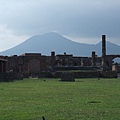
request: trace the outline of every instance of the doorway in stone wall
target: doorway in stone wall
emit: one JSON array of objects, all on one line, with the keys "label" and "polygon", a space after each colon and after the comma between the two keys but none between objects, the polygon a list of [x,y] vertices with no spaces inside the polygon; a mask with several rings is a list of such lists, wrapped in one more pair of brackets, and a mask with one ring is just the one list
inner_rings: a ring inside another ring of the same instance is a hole
[{"label": "doorway in stone wall", "polygon": [[29,76],[31,76],[33,78],[39,77],[38,76],[40,72],[40,60],[38,59],[31,59],[29,62]]}]

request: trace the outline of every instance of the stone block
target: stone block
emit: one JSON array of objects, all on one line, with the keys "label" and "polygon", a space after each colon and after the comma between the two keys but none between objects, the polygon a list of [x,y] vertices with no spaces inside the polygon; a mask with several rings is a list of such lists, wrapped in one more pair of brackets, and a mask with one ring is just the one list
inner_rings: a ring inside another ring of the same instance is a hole
[{"label": "stone block", "polygon": [[72,72],[62,72],[61,77],[61,81],[71,82],[75,82],[74,73]]}]

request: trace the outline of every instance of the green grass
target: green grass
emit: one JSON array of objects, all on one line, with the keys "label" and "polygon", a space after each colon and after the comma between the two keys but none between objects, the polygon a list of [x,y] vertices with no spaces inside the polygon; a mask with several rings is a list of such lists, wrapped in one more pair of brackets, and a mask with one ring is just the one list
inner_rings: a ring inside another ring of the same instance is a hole
[{"label": "green grass", "polygon": [[76,82],[61,82],[57,80],[59,79],[48,79],[44,78],[46,79],[37,79],[39,80],[31,79],[25,79],[22,81],[17,81],[9,83],[0,83],[0,120],[42,120],[42,116],[45,116],[46,120],[119,120],[120,118],[120,79],[99,79],[101,80],[95,79],[76,79]]}]

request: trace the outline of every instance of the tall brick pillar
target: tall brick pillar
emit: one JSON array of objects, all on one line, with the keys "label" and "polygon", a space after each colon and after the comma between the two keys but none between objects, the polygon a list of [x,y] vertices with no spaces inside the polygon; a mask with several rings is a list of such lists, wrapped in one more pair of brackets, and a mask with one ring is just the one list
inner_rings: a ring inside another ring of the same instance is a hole
[{"label": "tall brick pillar", "polygon": [[108,69],[108,66],[106,64],[106,36],[104,35],[102,35],[102,66],[101,67],[103,71],[104,69],[104,71]]},{"label": "tall brick pillar", "polygon": [[96,63],[95,58],[95,51],[93,51],[92,54],[92,66],[95,66],[96,65],[95,61]]},{"label": "tall brick pillar", "polygon": [[51,52],[51,65],[54,66],[55,64],[55,52]]},{"label": "tall brick pillar", "polygon": [[106,67],[106,35],[102,35],[102,66],[105,67]]}]

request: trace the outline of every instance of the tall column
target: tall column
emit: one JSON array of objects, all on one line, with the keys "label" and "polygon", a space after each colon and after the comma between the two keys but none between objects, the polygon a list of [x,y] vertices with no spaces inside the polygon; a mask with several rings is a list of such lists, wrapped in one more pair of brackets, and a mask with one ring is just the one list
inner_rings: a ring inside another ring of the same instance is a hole
[{"label": "tall column", "polygon": [[51,53],[51,57],[55,57],[55,52],[53,50]]},{"label": "tall column", "polygon": [[51,65],[54,66],[55,64],[55,52],[53,52],[55,51],[51,52]]},{"label": "tall column", "polygon": [[4,72],[4,64],[2,60],[1,65],[1,72]]},{"label": "tall column", "polygon": [[102,35],[102,66],[106,66],[106,35]]},{"label": "tall column", "polygon": [[93,66],[97,65],[95,63],[95,51],[93,51],[92,54],[92,66]]},{"label": "tall column", "polygon": [[85,66],[85,62],[84,58],[81,58],[81,66]]},{"label": "tall column", "polygon": [[6,72],[6,61],[4,61],[3,64],[3,72]]}]

